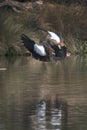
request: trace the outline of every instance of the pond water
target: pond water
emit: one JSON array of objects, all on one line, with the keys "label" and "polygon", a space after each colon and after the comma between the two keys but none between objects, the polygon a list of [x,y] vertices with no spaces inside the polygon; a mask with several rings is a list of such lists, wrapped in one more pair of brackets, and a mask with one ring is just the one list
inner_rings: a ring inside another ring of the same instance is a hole
[{"label": "pond water", "polygon": [[1,58],[0,61],[0,130],[86,130],[87,128],[87,61],[80,57],[71,56],[70,58],[66,58],[57,64],[54,62],[47,62],[49,63],[39,61],[31,58],[32,57],[20,57],[16,59],[9,59]]}]

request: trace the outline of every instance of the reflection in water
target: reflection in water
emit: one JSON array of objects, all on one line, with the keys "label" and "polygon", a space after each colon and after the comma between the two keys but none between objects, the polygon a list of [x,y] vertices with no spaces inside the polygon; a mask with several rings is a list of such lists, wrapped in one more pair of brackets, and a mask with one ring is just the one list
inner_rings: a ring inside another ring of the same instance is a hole
[{"label": "reflection in water", "polygon": [[46,102],[43,100],[41,100],[39,104],[36,105],[35,113],[36,114],[31,116],[32,122],[32,128],[35,130],[46,130]]},{"label": "reflection in water", "polygon": [[37,117],[44,117],[46,114],[46,103],[43,99],[42,101],[39,101],[41,102],[37,105],[36,112]]},{"label": "reflection in water", "polygon": [[57,126],[61,126],[61,121],[62,115],[62,111],[59,107],[59,109],[56,109],[52,110],[51,115],[52,119],[51,117],[51,124],[55,126],[56,125]]},{"label": "reflection in water", "polygon": [[[4,59],[0,60],[0,67],[4,68],[8,68],[7,69],[3,71],[1,69],[0,74],[0,130],[43,130],[79,130],[80,127],[83,130],[87,129],[87,86],[87,61],[81,58],[76,57],[68,58],[70,59],[67,58],[62,61],[57,65],[53,62],[51,62],[47,63],[32,59],[29,57],[21,57],[16,60],[17,61],[12,61]],[[45,100],[40,100],[43,99]]]},{"label": "reflection in water", "polygon": [[63,126],[67,125],[62,123],[65,123],[62,121],[66,119],[64,118],[67,118],[65,114],[66,114],[66,109],[65,110],[62,108],[67,108],[65,107],[67,106],[60,101],[60,103],[58,102],[56,102],[54,109],[51,103],[49,106],[49,101],[47,101],[41,100],[39,104],[37,104],[36,110],[36,114],[31,116],[32,122],[32,128],[35,130],[63,130]]},{"label": "reflection in water", "polygon": [[36,110],[36,114],[37,124],[38,130],[46,130],[46,102],[44,101],[40,101],[40,102],[37,106]]}]

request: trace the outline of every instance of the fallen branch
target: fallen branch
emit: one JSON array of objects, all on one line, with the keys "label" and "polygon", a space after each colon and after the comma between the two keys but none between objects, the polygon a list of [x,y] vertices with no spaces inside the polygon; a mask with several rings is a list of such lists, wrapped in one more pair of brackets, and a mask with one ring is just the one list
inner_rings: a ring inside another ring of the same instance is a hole
[{"label": "fallen branch", "polygon": [[14,11],[19,13],[20,12],[26,10],[33,9],[34,6],[39,6],[41,9],[42,4],[43,6],[43,1],[39,0],[35,2],[21,2],[10,0],[4,0],[4,1],[0,3],[0,7],[7,6],[13,7],[12,8]]}]

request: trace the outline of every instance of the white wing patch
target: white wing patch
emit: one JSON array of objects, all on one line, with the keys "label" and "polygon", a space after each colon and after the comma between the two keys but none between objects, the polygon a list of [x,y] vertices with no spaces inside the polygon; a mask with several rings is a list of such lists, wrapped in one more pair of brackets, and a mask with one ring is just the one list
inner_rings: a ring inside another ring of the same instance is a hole
[{"label": "white wing patch", "polygon": [[34,51],[41,56],[46,56],[46,52],[44,47],[41,45],[35,44],[34,47]]},{"label": "white wing patch", "polygon": [[50,35],[50,39],[56,40],[57,43],[60,43],[60,39],[57,34],[56,34],[52,32],[48,31],[48,32]]}]

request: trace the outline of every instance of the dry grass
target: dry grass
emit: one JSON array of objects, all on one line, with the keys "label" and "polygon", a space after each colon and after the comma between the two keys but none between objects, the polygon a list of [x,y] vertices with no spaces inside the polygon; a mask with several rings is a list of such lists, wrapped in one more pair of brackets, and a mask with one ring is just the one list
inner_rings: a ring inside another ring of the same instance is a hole
[{"label": "dry grass", "polygon": [[37,42],[40,35],[39,31],[37,30],[36,29],[37,26],[41,26],[40,25],[49,30],[60,32],[63,36],[70,51],[80,51],[83,46],[84,42],[87,41],[87,10],[85,6],[78,5],[76,4],[72,4],[69,6],[54,4],[46,3],[46,4],[43,9],[44,10],[34,10],[21,13],[23,14],[18,14],[14,12],[9,8],[0,9],[0,27],[2,31],[0,31],[0,48],[2,48],[2,50],[6,50],[9,46],[16,46],[20,47],[22,44],[21,39],[20,37],[23,32],[32,38]]},{"label": "dry grass", "polygon": [[0,9],[0,27],[2,31],[0,31],[0,48],[5,51],[2,52],[4,53],[9,50],[7,49],[11,47],[12,47],[16,48],[15,49],[20,47],[20,49],[22,44],[23,44],[21,40],[21,35],[24,33],[30,36],[30,37],[35,36],[35,29],[37,22],[37,17],[33,15],[33,12],[25,12],[21,14],[18,14],[14,12],[11,9],[7,8],[2,9],[4,8]]},{"label": "dry grass", "polygon": [[[49,23],[47,24],[51,26],[49,27],[50,26],[46,27],[47,29],[51,28],[52,30],[60,32],[64,37],[66,41],[69,45],[69,48],[71,48],[71,51],[73,47],[73,51],[78,51],[76,50],[80,51],[80,48],[79,50],[77,49],[81,47],[78,47],[78,44],[80,45],[82,44],[79,44],[82,40],[83,41],[87,40],[87,11],[86,7],[80,5],[74,4],[71,5],[67,7],[67,6],[55,4],[54,5],[52,4],[46,4],[45,8],[44,9],[42,13],[41,11],[41,15],[40,20],[43,27],[45,25],[43,24]],[[43,12],[43,16],[42,14]]]}]

